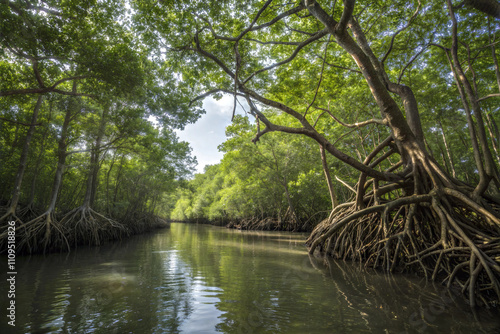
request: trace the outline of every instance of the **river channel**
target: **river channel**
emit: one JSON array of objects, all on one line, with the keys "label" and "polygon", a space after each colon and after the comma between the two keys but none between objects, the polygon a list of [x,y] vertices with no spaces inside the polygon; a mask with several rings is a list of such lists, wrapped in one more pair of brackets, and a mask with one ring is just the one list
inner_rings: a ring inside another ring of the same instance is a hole
[{"label": "river channel", "polygon": [[[8,326],[4,311],[0,327],[0,333],[240,333],[500,333],[500,318],[498,310],[472,312],[463,297],[445,289],[438,284],[426,283],[421,278],[400,275],[390,276],[372,271],[361,270],[358,265],[320,259],[309,256],[304,245],[306,235],[280,232],[240,231],[211,226],[174,223],[169,228],[93,248],[80,247],[68,254],[54,254],[30,256],[18,256],[16,260],[16,328]],[[3,279],[1,287],[2,310],[6,308],[7,285]],[[2,257],[0,266],[6,268],[6,259]]]}]

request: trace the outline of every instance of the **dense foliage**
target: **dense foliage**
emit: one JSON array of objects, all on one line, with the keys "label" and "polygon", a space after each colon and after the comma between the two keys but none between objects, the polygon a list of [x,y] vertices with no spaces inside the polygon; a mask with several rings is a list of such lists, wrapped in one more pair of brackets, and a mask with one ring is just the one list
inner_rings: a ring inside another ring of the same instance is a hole
[{"label": "dense foliage", "polygon": [[169,66],[151,56],[151,50],[141,40],[135,28],[130,25],[130,12],[121,1],[86,2],[45,1],[41,2],[1,1],[0,6],[1,23],[0,84],[0,158],[0,201],[3,205],[2,224],[14,220],[19,225],[17,250],[33,252],[65,248],[78,243],[100,244],[101,240],[144,230],[163,222],[157,217],[169,215],[163,199],[175,188],[177,183],[191,173],[195,163],[187,143],[179,142],[173,130],[197,119],[201,109],[188,107],[189,89],[175,89],[180,82],[169,74]]}]

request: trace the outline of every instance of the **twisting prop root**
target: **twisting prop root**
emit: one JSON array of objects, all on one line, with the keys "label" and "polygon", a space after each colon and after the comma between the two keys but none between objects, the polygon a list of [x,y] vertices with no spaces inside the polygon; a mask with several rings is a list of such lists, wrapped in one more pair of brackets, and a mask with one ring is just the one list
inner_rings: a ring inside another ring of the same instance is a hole
[{"label": "twisting prop root", "polygon": [[23,221],[17,216],[15,211],[11,209],[2,208],[0,212],[1,215],[0,220],[0,253],[6,252],[8,245],[8,232],[9,226],[12,226],[10,222],[14,222],[15,229],[17,230],[18,227],[23,225]]},{"label": "twisting prop root", "polygon": [[33,204],[30,204],[20,209],[18,215],[22,221],[29,221],[34,219],[38,217],[43,214],[43,211],[37,209]]},{"label": "twisting prop root", "polygon": [[93,245],[100,245],[103,241],[113,239],[119,239],[122,235],[127,234],[127,230],[124,225],[95,211],[88,206],[81,206],[67,213],[61,220],[61,222],[69,232],[67,237],[72,245],[82,244]]},{"label": "twisting prop root", "polygon": [[[47,211],[41,215],[25,223],[19,222],[16,225],[16,252],[21,253],[42,253],[60,250],[69,250],[70,246],[66,237],[66,230],[56,218],[53,211]],[[7,231],[3,231],[0,234],[0,243],[2,247],[0,249],[4,250],[4,245],[7,241]]]},{"label": "twisting prop root", "polygon": [[[500,211],[498,206],[484,198],[478,203],[470,199],[467,194],[473,192],[452,180],[448,180],[438,173],[431,162],[427,164],[414,164],[415,167],[402,184],[395,186],[391,184],[375,186],[373,191],[362,197],[364,209],[360,209],[359,200],[337,206],[331,215],[316,227],[307,241],[311,254],[318,249],[322,254],[341,259],[364,262],[366,267],[379,268],[388,272],[419,272],[429,279],[440,280],[449,287],[457,285],[468,298],[471,306],[482,305],[488,306],[500,304]],[[383,195],[391,194],[397,196],[397,187],[407,193],[410,188],[411,194],[392,200]],[[365,184],[358,184],[358,189],[365,191]]]}]

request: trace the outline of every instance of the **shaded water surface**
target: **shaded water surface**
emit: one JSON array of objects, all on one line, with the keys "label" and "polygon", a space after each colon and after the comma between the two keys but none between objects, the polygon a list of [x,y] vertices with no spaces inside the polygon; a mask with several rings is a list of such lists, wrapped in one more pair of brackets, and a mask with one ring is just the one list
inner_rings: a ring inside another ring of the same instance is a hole
[{"label": "shaded water surface", "polygon": [[[80,248],[68,254],[52,254],[17,258],[16,303],[17,307],[16,332],[9,327],[3,311],[0,326],[1,333],[256,333],[500,333],[500,317],[498,311],[481,311],[474,315],[461,297],[417,278],[400,276],[390,277],[374,272],[364,272],[356,266],[309,257],[304,244],[305,235],[288,233],[240,231],[202,225],[174,224],[153,234],[139,236],[98,248]],[[1,288],[2,311],[6,309],[6,284],[3,278]],[[2,257],[1,268],[6,268],[6,259]]]}]

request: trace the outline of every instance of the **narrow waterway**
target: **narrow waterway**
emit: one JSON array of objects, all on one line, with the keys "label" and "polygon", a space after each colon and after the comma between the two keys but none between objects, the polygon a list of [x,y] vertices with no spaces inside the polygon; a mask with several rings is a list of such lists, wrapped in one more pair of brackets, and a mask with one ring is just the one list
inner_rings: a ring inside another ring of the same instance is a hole
[{"label": "narrow waterway", "polygon": [[[500,333],[500,312],[482,310],[474,314],[462,298],[440,287],[414,277],[398,276],[389,277],[379,273],[360,270],[357,265],[322,260],[309,256],[304,245],[305,235],[274,232],[240,231],[204,225],[192,225],[175,223],[169,228],[96,248],[80,248],[68,254],[51,254],[17,258],[16,304],[17,308],[15,332],[7,323],[4,310],[0,328],[0,333],[256,333]],[[3,279],[1,287],[2,310],[6,309],[6,285]],[[1,268],[7,268],[6,259],[2,257]]]}]

